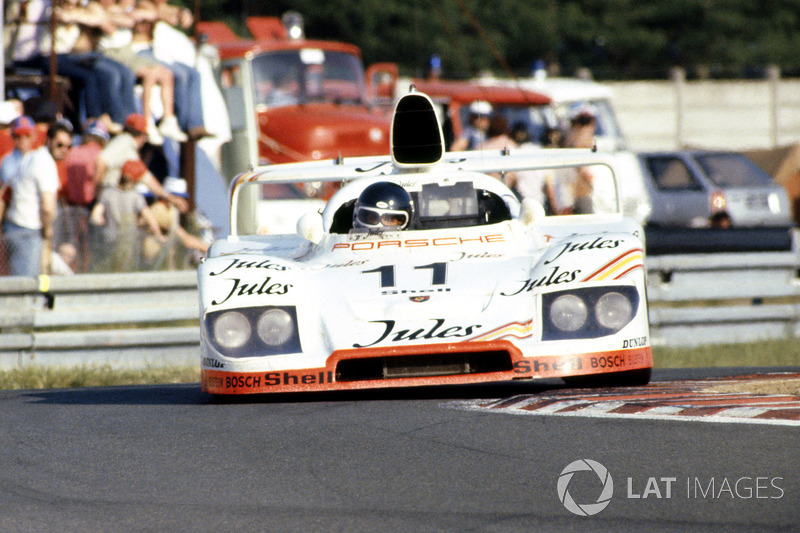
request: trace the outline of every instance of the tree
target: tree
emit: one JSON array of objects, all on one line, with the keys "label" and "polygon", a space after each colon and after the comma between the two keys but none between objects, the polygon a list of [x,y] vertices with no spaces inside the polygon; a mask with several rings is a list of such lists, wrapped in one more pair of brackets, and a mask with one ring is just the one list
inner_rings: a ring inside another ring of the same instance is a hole
[{"label": "tree", "polygon": [[245,15],[278,16],[290,9],[304,14],[307,36],[351,42],[361,47],[366,62],[388,61],[397,62],[405,74],[421,74],[432,53],[441,56],[445,77],[468,77],[488,69],[500,74],[528,75],[533,62],[540,59],[559,64],[566,75],[584,66],[603,77],[629,78],[666,77],[672,66],[684,66],[691,75],[699,73],[722,76],[750,75],[772,62],[786,72],[800,73],[800,31],[800,0],[671,0],[494,0],[490,3],[477,0],[279,0],[263,3],[246,0],[199,0],[202,18],[224,20],[241,33]]}]

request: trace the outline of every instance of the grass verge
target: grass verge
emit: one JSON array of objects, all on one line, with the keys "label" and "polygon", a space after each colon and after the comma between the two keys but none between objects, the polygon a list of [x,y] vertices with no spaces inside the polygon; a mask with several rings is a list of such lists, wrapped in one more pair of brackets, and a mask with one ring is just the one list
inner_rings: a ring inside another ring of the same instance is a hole
[{"label": "grass verge", "polygon": [[104,366],[84,366],[73,368],[50,368],[33,366],[5,371],[0,371],[0,390],[71,388],[174,383],[200,383],[199,367],[158,367],[138,369],[116,369],[104,364]]},{"label": "grass verge", "polygon": [[653,348],[654,368],[726,367],[730,366],[759,367],[800,366],[800,342],[796,339],[779,340],[737,344],[708,345],[693,347],[668,347],[658,346]]}]

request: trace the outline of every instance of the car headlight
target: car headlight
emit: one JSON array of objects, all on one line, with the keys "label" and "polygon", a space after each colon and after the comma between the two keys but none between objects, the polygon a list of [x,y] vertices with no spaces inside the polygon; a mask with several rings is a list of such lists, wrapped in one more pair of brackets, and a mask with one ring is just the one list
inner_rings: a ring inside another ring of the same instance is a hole
[{"label": "car headlight", "polygon": [[284,344],[289,341],[294,331],[294,323],[289,313],[281,309],[271,309],[264,312],[259,318],[256,325],[257,334],[261,341],[270,346],[279,346]]},{"label": "car headlight", "polygon": [[601,296],[595,305],[595,316],[599,325],[605,328],[616,331],[620,329],[631,320],[633,310],[630,300],[618,292],[610,292]]},{"label": "car headlight", "polygon": [[566,294],[556,298],[550,307],[550,320],[559,330],[573,332],[579,329],[585,322],[588,315],[587,307],[584,301],[579,297],[573,294]]},{"label": "car headlight", "polygon": [[298,330],[296,309],[292,306],[269,306],[265,307],[241,308],[233,310],[213,311],[206,314],[204,323],[207,339],[214,349],[223,355],[230,357],[253,357],[302,352]]},{"label": "car headlight", "polygon": [[542,295],[543,340],[578,339],[597,338],[615,333],[631,322],[636,314],[640,296],[635,286],[610,286],[608,287],[593,287],[550,293]]},{"label": "car headlight", "polygon": [[213,329],[213,339],[222,347],[229,350],[233,350],[241,347],[249,340],[251,333],[251,328],[250,323],[245,315],[237,311],[226,311],[219,316],[214,322]]}]

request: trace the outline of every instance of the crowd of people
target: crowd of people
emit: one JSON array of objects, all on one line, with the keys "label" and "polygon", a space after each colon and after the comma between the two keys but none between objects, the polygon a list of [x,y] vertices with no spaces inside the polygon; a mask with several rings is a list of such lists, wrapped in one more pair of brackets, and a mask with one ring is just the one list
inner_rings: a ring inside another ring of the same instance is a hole
[{"label": "crowd of people", "polygon": [[[196,213],[190,212],[185,180],[165,175],[156,176],[150,167],[157,167],[158,150],[144,151],[148,140],[148,121],[142,114],[132,113],[125,118],[121,132],[112,136],[103,120],[91,120],[77,133],[69,121],[59,116],[18,115],[0,131],[0,139],[10,139],[11,145],[0,141],[0,219],[2,223],[0,240],[0,269],[7,264],[7,275],[32,277],[45,274],[136,271],[146,269],[175,269],[193,265],[208,250],[209,242],[198,237],[199,232],[194,223]],[[12,111],[6,117],[0,116],[0,126],[16,112]],[[144,164],[143,154],[149,155],[151,165]]]},{"label": "crowd of people", "polygon": [[[55,54],[57,74],[70,80],[71,92],[69,117],[76,125],[96,119],[104,119],[112,134],[122,131],[126,117],[135,112],[146,117],[148,140],[152,145],[160,145],[167,137],[182,143],[189,138],[199,139],[209,134],[204,125],[202,100],[201,75],[192,58],[178,60],[170,53],[159,53],[154,47],[156,33],[167,27],[179,32],[191,27],[194,18],[188,9],[170,5],[164,0],[33,0],[5,2],[5,48],[6,66],[14,70],[29,69],[43,73],[49,73],[51,55]],[[137,82],[141,88],[141,94],[137,94]]]},{"label": "crowd of people", "polygon": [[183,259],[177,251],[189,250],[201,255],[208,247],[192,226],[197,214],[188,212],[185,183],[175,177],[176,144],[160,149],[168,138],[171,144],[197,140],[200,149],[213,151],[231,137],[227,114],[209,62],[185,33],[195,23],[190,10],[168,4],[168,0],[12,0],[4,3],[4,47],[6,72],[48,74],[54,59],[57,74],[69,80],[68,99],[57,103],[37,94],[25,97],[25,101],[0,101],[0,191],[4,192],[0,204],[0,274],[34,276],[40,273],[127,271],[150,268],[175,268]]},{"label": "crowd of people", "polygon": [[[564,131],[556,127],[547,129],[542,139],[532,139],[525,123],[516,123],[510,126],[503,115],[494,111],[487,101],[477,101],[470,105],[469,122],[459,138],[454,141],[451,147],[451,151],[472,150],[497,150],[510,149],[533,150],[544,148],[593,148],[597,122],[596,113],[590,105],[582,105],[573,109],[569,117],[569,127]],[[542,205],[547,215],[586,214],[594,213],[606,192],[601,184],[605,181],[601,169],[583,167],[563,172],[552,170],[522,171],[506,174],[506,182],[520,198],[532,198]]]}]

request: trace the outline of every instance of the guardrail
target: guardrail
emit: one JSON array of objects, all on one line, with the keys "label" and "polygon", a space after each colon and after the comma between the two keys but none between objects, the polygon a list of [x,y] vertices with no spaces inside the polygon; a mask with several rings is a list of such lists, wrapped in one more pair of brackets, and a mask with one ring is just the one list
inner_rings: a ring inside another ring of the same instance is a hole
[{"label": "guardrail", "polygon": [[[199,364],[199,310],[196,273],[191,271],[123,274],[93,274],[57,277],[28,278],[0,277],[0,370],[31,365],[74,367],[106,364],[119,368]],[[647,284],[652,344],[679,346],[800,337],[800,253],[789,251],[724,254],[699,254],[652,256],[647,257]]]},{"label": "guardrail", "polygon": [[648,301],[652,343],[674,346],[747,342],[800,336],[800,255],[795,251],[725,254],[648,256],[646,260]]},{"label": "guardrail", "polygon": [[196,272],[191,271],[120,274],[96,274],[42,277],[38,279],[13,277],[0,278],[0,370],[29,365],[55,366],[108,365],[118,368],[139,368],[149,366],[198,365],[199,309]]}]

